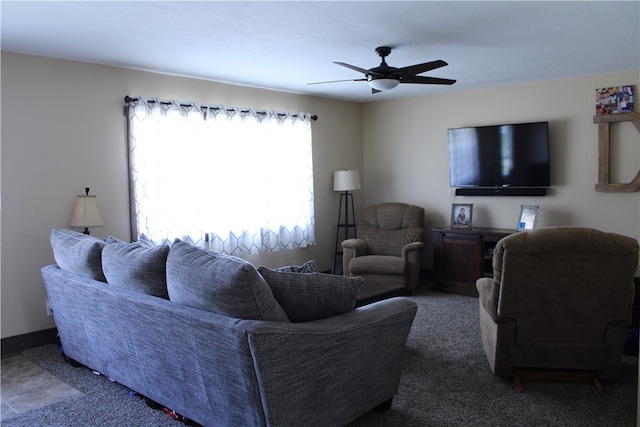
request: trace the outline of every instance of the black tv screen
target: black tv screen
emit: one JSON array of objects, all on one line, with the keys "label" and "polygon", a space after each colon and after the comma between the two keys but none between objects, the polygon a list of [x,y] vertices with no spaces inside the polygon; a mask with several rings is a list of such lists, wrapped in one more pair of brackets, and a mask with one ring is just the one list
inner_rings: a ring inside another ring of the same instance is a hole
[{"label": "black tv screen", "polygon": [[527,123],[448,129],[450,185],[455,187],[550,187],[548,122]]}]

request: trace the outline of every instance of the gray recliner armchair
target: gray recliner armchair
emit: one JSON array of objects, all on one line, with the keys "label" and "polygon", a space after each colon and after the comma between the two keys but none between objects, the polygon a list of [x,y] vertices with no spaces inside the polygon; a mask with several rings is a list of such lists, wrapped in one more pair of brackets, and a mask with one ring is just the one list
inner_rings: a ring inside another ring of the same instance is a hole
[{"label": "gray recliner armchair", "polygon": [[383,203],[366,207],[362,210],[357,239],[348,239],[342,242],[343,254],[343,271],[345,275],[362,277],[364,282],[358,295],[358,303],[363,304],[380,299],[413,291],[418,285],[420,261],[420,253],[424,246],[423,242],[424,208],[402,203]]},{"label": "gray recliner armchair", "polygon": [[495,376],[513,377],[517,389],[522,392],[520,374],[556,370],[587,373],[597,391],[602,392],[598,379],[607,380],[615,378],[623,351],[626,327],[631,320],[631,311],[634,295],[633,279],[638,265],[639,242],[629,237],[583,227],[552,227],[508,236],[498,242],[493,255],[493,278],[480,278],[476,283],[479,294],[481,338],[491,369]]}]

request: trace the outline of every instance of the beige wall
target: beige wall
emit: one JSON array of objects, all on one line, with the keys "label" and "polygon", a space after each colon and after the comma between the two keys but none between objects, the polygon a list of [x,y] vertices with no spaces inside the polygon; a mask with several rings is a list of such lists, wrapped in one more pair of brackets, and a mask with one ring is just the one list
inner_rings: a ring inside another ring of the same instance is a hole
[{"label": "beige wall", "polygon": [[[404,100],[369,103],[364,105],[364,204],[386,201],[403,201],[417,204],[426,208],[427,228],[450,225],[451,203],[473,203],[473,226],[515,229],[521,203],[540,205],[539,226],[571,225],[592,227],[640,238],[640,193],[612,193],[596,192],[593,187],[598,178],[597,126],[593,121],[596,88],[617,85],[636,85],[636,105],[639,87],[639,72],[633,72],[561,80],[504,86],[418,97]],[[447,129],[457,127],[524,122],[550,121],[551,176],[552,186],[545,197],[464,197],[449,193]],[[630,182],[640,168],[640,134],[630,122],[612,125],[612,182]],[[423,265],[432,268],[431,232],[425,232],[426,250],[423,256]]]},{"label": "beige wall", "polygon": [[[311,259],[316,260],[318,269],[330,269],[334,247],[339,196],[332,191],[333,171],[348,168],[362,169],[362,108],[360,104],[236,86],[97,65],[27,56],[3,52],[1,65],[2,124],[1,128],[2,236],[1,328],[2,338],[54,327],[53,319],[46,317],[45,303],[47,299],[39,268],[54,262],[49,243],[51,228],[67,228],[75,198],[87,185],[96,196],[106,227],[92,230],[92,235],[102,238],[112,235],[129,240],[127,156],[123,103],[124,95],[165,98],[242,107],[312,112],[320,117],[312,126],[317,243],[315,247],[251,257],[253,263],[271,266],[298,263]],[[355,196],[357,210],[361,205],[361,192]]]},{"label": "beige wall", "polygon": [[[365,204],[399,200],[425,206],[428,227],[448,225],[451,203],[473,203],[475,226],[514,228],[521,203],[541,205],[540,225],[585,225],[626,234],[636,238],[640,237],[640,193],[601,193],[593,191],[597,176],[597,126],[592,123],[595,88],[630,83],[639,91],[639,74],[633,72],[456,92],[409,99],[358,104],[95,65],[34,57],[2,52],[1,181],[2,185],[1,235],[1,304],[2,338],[54,327],[45,310],[46,293],[38,269],[54,261],[48,241],[51,228],[66,228],[75,198],[87,185],[96,196],[107,227],[91,231],[94,236],[129,238],[127,159],[123,102],[124,95],[166,98],[237,106],[314,112],[320,119],[313,124],[317,238],[317,247],[247,258],[254,263],[274,266],[314,259],[322,271],[331,267],[339,198],[331,189],[334,169],[360,168],[364,190],[355,192],[356,212]],[[549,119],[551,134],[552,186],[547,197],[460,197],[449,194],[446,128]],[[640,166],[640,136],[629,122],[614,128],[613,175],[618,182],[630,181]],[[427,248],[423,256],[424,267],[432,268],[431,235],[425,232]]]}]

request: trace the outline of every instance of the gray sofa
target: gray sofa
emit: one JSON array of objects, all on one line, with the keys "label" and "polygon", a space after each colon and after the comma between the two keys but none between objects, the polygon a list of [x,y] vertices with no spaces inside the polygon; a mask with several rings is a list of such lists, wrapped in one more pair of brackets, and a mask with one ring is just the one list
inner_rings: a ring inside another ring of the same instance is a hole
[{"label": "gray sofa", "polygon": [[416,309],[416,304],[406,298],[395,298],[353,309],[361,280],[321,274],[304,274],[257,268],[239,258],[214,254],[181,241],[174,242],[171,246],[154,247],[143,242],[125,243],[113,239],[105,241],[65,230],[53,230],[51,240],[57,265],[44,266],[42,273],[65,355],[197,423],[208,426],[342,426],[375,407],[388,407],[399,386],[402,356]]}]

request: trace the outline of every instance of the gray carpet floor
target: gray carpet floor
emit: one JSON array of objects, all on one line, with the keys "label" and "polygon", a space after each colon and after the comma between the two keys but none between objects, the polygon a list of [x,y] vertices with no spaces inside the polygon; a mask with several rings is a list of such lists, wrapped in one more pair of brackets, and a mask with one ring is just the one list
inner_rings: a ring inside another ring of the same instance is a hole
[{"label": "gray carpet floor", "polygon": [[[435,292],[424,289],[410,297],[420,305],[407,344],[407,349],[403,362],[403,377],[391,410],[384,413],[370,412],[351,423],[350,427],[399,426],[571,426],[612,427],[635,426],[638,376],[638,357],[624,356],[619,378],[612,382],[603,382],[605,396],[597,396],[590,384],[524,381],[525,393],[515,393],[512,382],[492,375],[480,342],[478,319],[478,299]],[[56,346],[51,345],[24,351],[25,357],[78,390],[83,394],[3,421],[2,426],[178,426],[183,425],[161,412],[147,407],[143,400],[129,395],[129,390],[85,368],[73,368],[63,361]]]}]

